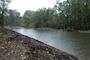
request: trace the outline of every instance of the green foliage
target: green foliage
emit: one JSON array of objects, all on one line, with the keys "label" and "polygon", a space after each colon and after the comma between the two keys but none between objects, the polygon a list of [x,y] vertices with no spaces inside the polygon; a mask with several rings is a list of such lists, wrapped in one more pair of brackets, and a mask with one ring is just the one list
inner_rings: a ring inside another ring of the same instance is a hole
[{"label": "green foliage", "polygon": [[59,0],[57,0],[57,2],[54,8],[47,8],[49,9],[43,8],[33,12],[32,14],[32,11],[27,11],[29,12],[25,11],[28,13],[25,13],[23,17],[24,19],[25,26],[30,27],[37,27],[35,28],[42,27],[49,27],[63,29],[72,29],[81,30],[79,29],[83,30],[87,30],[90,29],[90,1],[88,0],[67,0],[63,2],[59,2]]},{"label": "green foliage", "polygon": [[9,4],[11,0],[0,0],[0,26],[3,27],[4,25],[4,17],[6,13],[8,7],[8,3]]},{"label": "green foliage", "polygon": [[16,10],[8,10],[8,11],[5,21],[5,25],[9,25],[16,26],[20,26],[20,25],[22,21],[21,20],[20,13]]},{"label": "green foliage", "polygon": [[[37,27],[35,28],[40,27],[47,27],[53,25],[53,24],[55,22],[50,20],[53,20],[54,14],[54,10],[50,9],[51,8],[45,9],[47,8],[43,8],[41,9],[40,9],[34,12],[33,11],[27,11],[29,12],[27,13],[26,14],[27,10],[25,13],[23,17],[24,19],[25,26],[30,27]],[[32,13],[28,14],[30,12]],[[50,22],[54,22],[52,23]]]},{"label": "green foliage", "polygon": [[33,25],[32,21],[32,17],[34,13],[34,11],[28,10],[24,13],[23,20],[24,18],[24,22],[23,22],[25,27],[31,27]]},{"label": "green foliage", "polygon": [[39,28],[44,27],[49,27],[61,29],[71,29],[82,30],[86,30],[90,29],[90,1],[88,0],[67,0],[63,2],[59,2],[59,0],[57,0],[57,1],[56,5],[52,8],[45,8],[39,9],[35,11],[28,10],[24,13],[23,17],[21,17],[19,12],[15,10],[7,10],[8,4],[9,4],[11,0],[0,0],[0,26],[2,26],[3,28],[4,24],[7,25],[18,26],[33,27],[37,28],[41,27]]},{"label": "green foliage", "polygon": [[[90,13],[90,4],[87,2],[90,2],[90,1],[84,0],[69,0],[62,2],[63,3],[59,2],[56,4],[56,9],[57,7],[56,11],[58,11],[58,13],[60,17],[59,16],[60,22],[62,24],[58,25],[63,28],[68,29],[68,28],[71,29],[80,29],[85,30],[83,29],[87,30],[85,29],[90,29],[90,20],[89,22],[90,17],[89,19]],[[62,25],[63,25],[63,26],[62,27]]]}]

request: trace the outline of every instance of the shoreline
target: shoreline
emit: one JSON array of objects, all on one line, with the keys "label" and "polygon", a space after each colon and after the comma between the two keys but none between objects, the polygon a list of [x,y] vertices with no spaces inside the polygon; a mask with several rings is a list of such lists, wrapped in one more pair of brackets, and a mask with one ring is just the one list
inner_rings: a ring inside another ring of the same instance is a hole
[{"label": "shoreline", "polygon": [[[47,27],[42,27],[44,28],[32,28],[35,29],[48,30],[58,30],[70,32],[74,32],[85,33],[90,33],[90,30],[81,30],[69,29],[60,29]],[[5,26],[5,28],[12,29],[13,28],[17,29],[21,28],[25,28],[30,29],[29,27],[23,27],[13,26],[15,27],[11,26]]]},{"label": "shoreline", "polygon": [[[46,44],[30,37],[23,35],[14,31],[12,31],[8,29],[0,29],[0,40],[1,38],[0,43],[0,47],[3,47],[1,48],[0,49],[0,60],[7,60],[5,59],[10,60],[15,59],[15,60],[19,59],[20,60],[24,59],[27,60],[78,60],[78,58],[72,55],[62,51]],[[3,51],[8,51],[6,52]],[[7,58],[4,58],[5,57]]]}]

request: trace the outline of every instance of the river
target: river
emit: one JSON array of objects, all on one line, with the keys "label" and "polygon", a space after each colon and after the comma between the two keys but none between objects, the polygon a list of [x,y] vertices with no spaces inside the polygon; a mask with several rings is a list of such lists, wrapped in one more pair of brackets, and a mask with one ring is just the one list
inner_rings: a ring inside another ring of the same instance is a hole
[{"label": "river", "polygon": [[49,45],[57,48],[64,51],[70,53],[68,54],[72,54],[76,56],[81,60],[90,60],[90,33],[86,33],[74,32],[68,32],[60,30],[52,29],[37,29],[23,28],[11,28],[11,29],[24,35],[26,35],[33,38],[38,39],[38,40],[43,42]]}]

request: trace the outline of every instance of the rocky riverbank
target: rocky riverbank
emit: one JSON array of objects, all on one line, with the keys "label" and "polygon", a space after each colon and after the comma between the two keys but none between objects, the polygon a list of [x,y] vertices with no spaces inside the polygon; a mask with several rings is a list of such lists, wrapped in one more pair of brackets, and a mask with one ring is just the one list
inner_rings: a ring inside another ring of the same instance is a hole
[{"label": "rocky riverbank", "polygon": [[44,43],[34,39],[20,34],[16,32],[12,31],[8,29],[0,29],[0,60],[79,60],[77,58],[69,54],[55,48],[48,45]]}]

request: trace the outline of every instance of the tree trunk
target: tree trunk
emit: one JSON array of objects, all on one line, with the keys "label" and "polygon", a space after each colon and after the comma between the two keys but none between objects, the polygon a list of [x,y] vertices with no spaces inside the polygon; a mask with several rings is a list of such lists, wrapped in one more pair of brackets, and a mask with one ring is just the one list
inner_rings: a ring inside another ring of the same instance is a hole
[{"label": "tree trunk", "polygon": [[4,11],[3,9],[0,19],[0,25],[2,29],[4,26]]}]

